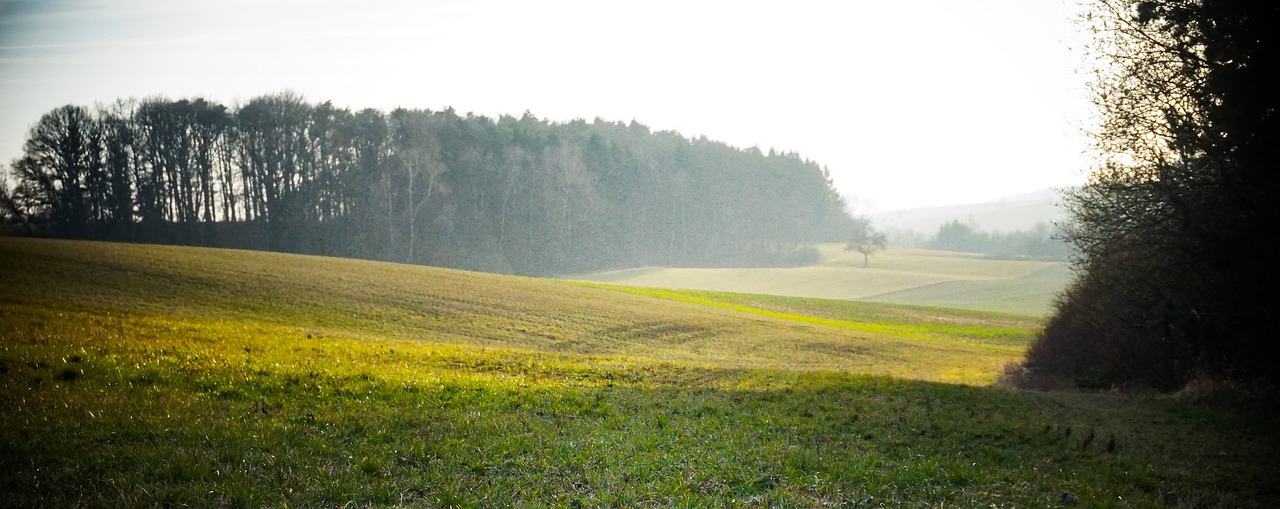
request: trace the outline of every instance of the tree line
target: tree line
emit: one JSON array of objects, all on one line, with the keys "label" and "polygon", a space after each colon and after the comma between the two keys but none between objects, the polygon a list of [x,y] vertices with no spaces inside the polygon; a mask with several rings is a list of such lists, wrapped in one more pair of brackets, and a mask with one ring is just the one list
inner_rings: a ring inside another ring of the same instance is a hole
[{"label": "tree line", "polygon": [[972,221],[966,222],[953,220],[940,226],[938,232],[924,246],[935,249],[981,253],[989,257],[1003,259],[1068,260],[1072,254],[1071,246],[1062,239],[1055,236],[1055,231],[1048,223],[1038,222],[1029,230],[1017,230],[1009,232],[987,231]]},{"label": "tree line", "polygon": [[986,230],[971,218],[965,222],[955,218],[940,225],[932,235],[909,229],[887,229],[885,233],[889,243],[896,246],[979,253],[989,258],[1052,261],[1068,261],[1074,254],[1073,248],[1062,236],[1062,228],[1039,220],[1029,229],[1008,231]]},{"label": "tree line", "polygon": [[395,261],[520,274],[554,274],[644,265],[754,266],[790,264],[805,243],[842,240],[850,220],[825,168],[796,154],[737,148],[703,138],[690,139],[671,131],[652,131],[643,124],[581,120],[555,124],[529,114],[491,118],[447,110],[352,111],[326,103],[313,104],[290,92],[260,96],[234,108],[201,98],[124,100],[92,109],[69,104],[46,113],[29,129],[22,156],[11,164],[0,190],[0,205],[23,233],[62,237],[231,247]]}]

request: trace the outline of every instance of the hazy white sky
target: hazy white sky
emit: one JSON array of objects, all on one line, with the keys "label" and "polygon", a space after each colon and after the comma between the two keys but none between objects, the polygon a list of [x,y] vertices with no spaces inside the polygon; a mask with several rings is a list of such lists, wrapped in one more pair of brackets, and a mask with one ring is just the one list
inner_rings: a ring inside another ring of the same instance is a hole
[{"label": "hazy white sky", "polygon": [[126,97],[205,97],[231,105],[264,93],[292,90],[311,100],[350,107],[455,109],[493,117],[528,112],[558,122],[577,118],[631,121],[742,146],[795,151],[830,168],[840,192],[857,197],[862,212],[980,201],[1083,181],[1089,162],[1082,156],[1088,142],[1079,133],[1089,112],[1077,60],[1069,48],[1078,36],[1071,22],[1074,0],[774,1],[538,1],[372,0],[356,1],[0,0],[0,163],[17,158],[27,129],[42,114],[62,104],[92,105]]}]

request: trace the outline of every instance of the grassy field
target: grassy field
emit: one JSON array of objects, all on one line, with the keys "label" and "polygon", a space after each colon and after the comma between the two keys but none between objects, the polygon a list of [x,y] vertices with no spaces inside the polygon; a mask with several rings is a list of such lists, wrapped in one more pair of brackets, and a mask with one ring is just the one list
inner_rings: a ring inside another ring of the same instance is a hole
[{"label": "grassy field", "polygon": [[489,275],[378,263],[220,250],[0,238],[0,500],[13,507],[299,506],[308,507],[1028,507],[1274,507],[1280,500],[1274,418],[1235,406],[1194,404],[1179,398],[1016,392],[991,385],[1004,364],[1019,357],[1038,320],[1014,315],[773,296],[629,288]]},{"label": "grassy field", "polygon": [[1071,273],[1064,263],[985,259],[976,254],[893,247],[872,256],[870,267],[864,267],[861,253],[844,251],[842,245],[830,244],[819,247],[823,262],[811,266],[791,268],[643,268],[576,275],[573,279],[630,286],[777,295],[982,310],[1041,316],[1049,314],[1054,297],[1069,281]]}]

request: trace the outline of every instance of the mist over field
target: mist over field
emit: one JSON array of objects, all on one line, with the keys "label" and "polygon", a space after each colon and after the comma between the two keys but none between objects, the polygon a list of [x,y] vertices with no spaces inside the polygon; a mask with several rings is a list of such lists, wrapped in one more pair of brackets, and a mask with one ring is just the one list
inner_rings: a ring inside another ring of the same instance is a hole
[{"label": "mist over field", "polygon": [[943,224],[955,220],[965,223],[971,222],[984,230],[995,232],[1006,232],[1032,230],[1039,224],[1062,224],[1067,218],[1067,211],[1061,207],[1062,196],[1059,189],[1044,189],[1037,191],[1002,197],[991,201],[923,207],[900,210],[867,213],[875,222],[878,227],[885,230],[911,231],[923,234],[935,234]]}]

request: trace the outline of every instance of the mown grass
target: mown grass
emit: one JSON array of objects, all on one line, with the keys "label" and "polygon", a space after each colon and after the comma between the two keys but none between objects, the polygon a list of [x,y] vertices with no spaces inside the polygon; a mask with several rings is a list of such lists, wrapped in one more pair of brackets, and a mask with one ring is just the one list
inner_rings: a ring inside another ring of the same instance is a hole
[{"label": "mown grass", "polygon": [[985,259],[977,254],[893,247],[874,255],[871,265],[863,268],[862,254],[844,251],[842,244],[819,245],[822,262],[808,267],[783,268],[644,268],[575,275],[578,280],[638,287],[685,289],[904,304],[1001,312],[1045,317],[1050,311],[1054,297],[1069,281],[1070,273],[1062,262],[1050,262]]},{"label": "mown grass", "polygon": [[949,281],[933,285],[879,294],[869,299],[876,302],[958,308],[1001,310],[1007,312],[1029,315],[1044,316],[1051,312],[1053,302],[1072,276],[1070,268],[1064,264],[1051,264],[1014,279]]},{"label": "mown grass", "polygon": [[820,324],[904,338],[934,339],[1020,348],[1026,348],[1034,338],[1042,324],[1041,319],[1023,315],[955,309],[795,297],[688,290],[677,290],[605,285],[586,283],[591,286],[674,301],[692,303],[806,323]]},{"label": "mown grass", "polygon": [[[1197,405],[1175,399],[1086,394],[1021,393],[986,386],[897,378],[860,372],[856,356],[837,361],[770,361],[782,348],[749,363],[736,356],[697,359],[695,348],[586,347],[590,333],[566,343],[497,332],[540,325],[555,335],[586,322],[537,321],[534,306],[552,306],[547,315],[581,316],[608,311],[607,321],[662,315],[673,323],[753,322],[744,329],[716,329],[718,341],[733,342],[735,334],[760,332],[772,341],[851,333],[847,326],[796,322],[794,315],[848,322],[909,322],[914,313],[936,317],[931,337],[905,339],[898,353],[907,361],[943,356],[963,340],[947,336],[947,326],[1026,327],[1018,318],[886,306],[861,308],[817,301],[691,294],[682,302],[600,288],[385,265],[218,251],[0,239],[0,274],[7,283],[0,295],[0,496],[6,506],[445,507],[1060,507],[1065,499],[1084,507],[1272,507],[1278,503],[1275,419],[1232,407]],[[601,336],[603,344],[660,343],[673,331],[632,338]],[[525,298],[486,316],[467,302]],[[759,309],[761,301],[781,308],[781,318],[722,307],[729,304]],[[275,280],[248,267],[256,263],[281,274]],[[997,351],[1010,347],[978,344],[968,347]],[[310,276],[317,267],[339,271]],[[817,347],[802,355],[827,356]],[[293,296],[278,302],[270,291]],[[445,331],[449,319],[462,332]]]}]

